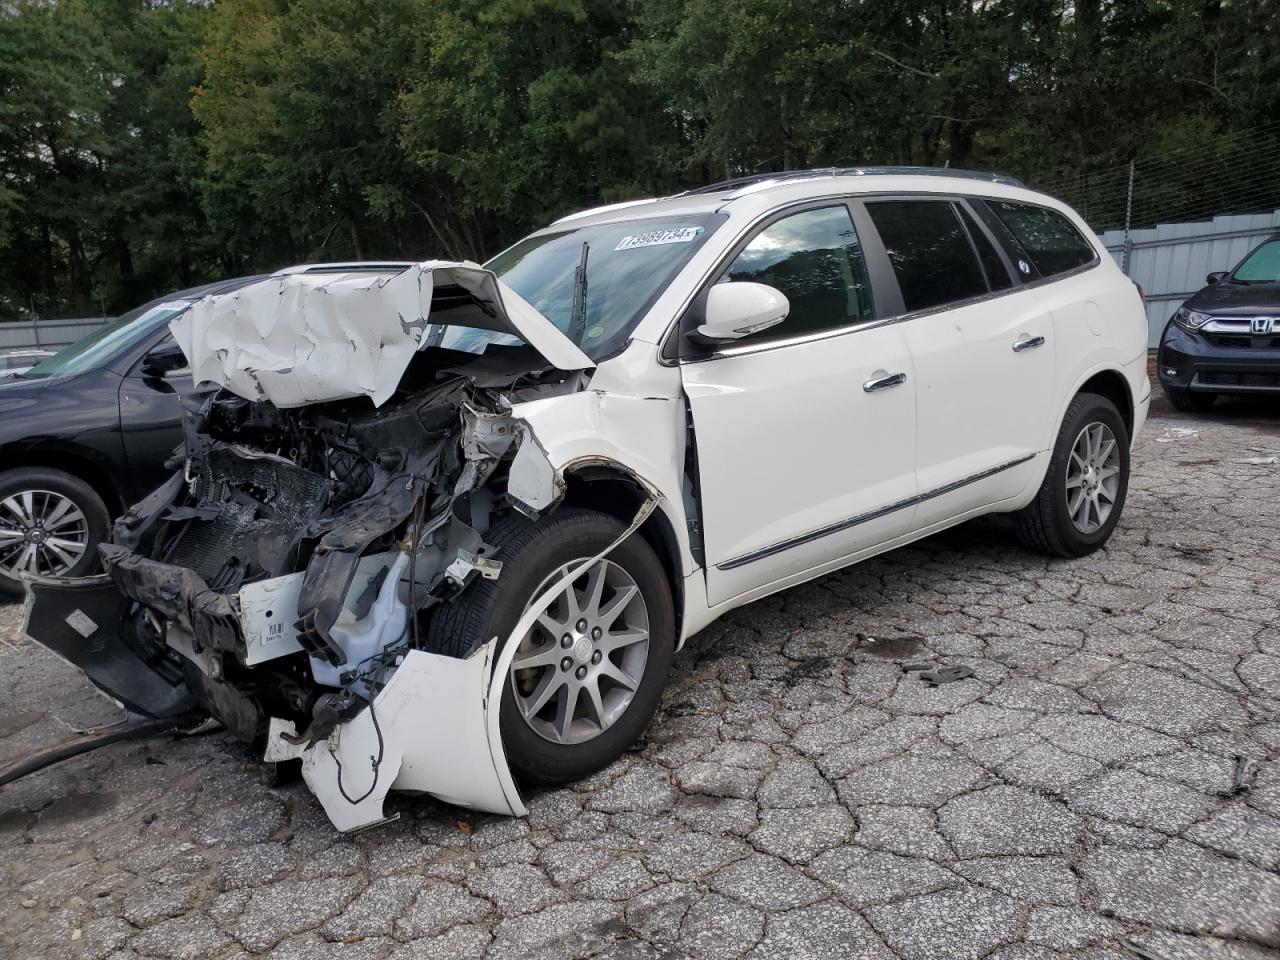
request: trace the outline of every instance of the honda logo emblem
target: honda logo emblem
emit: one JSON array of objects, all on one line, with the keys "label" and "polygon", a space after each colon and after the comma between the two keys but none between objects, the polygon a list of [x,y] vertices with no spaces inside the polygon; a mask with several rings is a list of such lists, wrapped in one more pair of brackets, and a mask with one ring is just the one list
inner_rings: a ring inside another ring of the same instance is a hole
[{"label": "honda logo emblem", "polygon": [[1251,333],[1258,335],[1264,335],[1272,333],[1274,323],[1274,319],[1270,317],[1256,317],[1251,319]]}]

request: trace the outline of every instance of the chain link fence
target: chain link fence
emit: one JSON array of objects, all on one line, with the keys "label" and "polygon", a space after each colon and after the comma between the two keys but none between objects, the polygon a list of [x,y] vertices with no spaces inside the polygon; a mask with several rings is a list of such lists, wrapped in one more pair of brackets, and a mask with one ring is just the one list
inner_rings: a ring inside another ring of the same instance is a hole
[{"label": "chain link fence", "polygon": [[[1269,212],[1280,206],[1280,120],[1259,127],[1215,136],[1211,142],[1194,144],[1154,156],[1138,158],[1126,165],[1087,172],[1036,185],[1041,189],[1070,203],[1099,234],[1118,229],[1126,231],[1166,224],[1205,220],[1225,215]],[[1119,258],[1122,268],[1129,269],[1130,252],[1126,249]]]},{"label": "chain link fence", "polygon": [[1072,205],[1098,234],[1121,268],[1145,291],[1150,346],[1155,345],[1172,311],[1205,284],[1207,272],[1230,269],[1266,236],[1280,232],[1280,121],[1252,129],[1218,136],[1211,141],[1134,160],[1128,164],[1035,185]]}]

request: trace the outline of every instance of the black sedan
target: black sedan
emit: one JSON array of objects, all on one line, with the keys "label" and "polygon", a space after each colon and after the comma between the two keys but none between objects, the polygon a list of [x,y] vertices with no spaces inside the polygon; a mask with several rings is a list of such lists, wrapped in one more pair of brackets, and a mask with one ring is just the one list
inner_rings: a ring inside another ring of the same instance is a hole
[{"label": "black sedan", "polygon": [[1208,285],[1184,303],[1174,314],[1162,335],[1157,358],[1158,377],[1173,406],[1182,410],[1208,411],[1219,395],[1280,394],[1280,234],[1269,237],[1245,257],[1232,271],[1209,274]]},{"label": "black sedan", "polygon": [[193,389],[186,360],[169,333],[168,322],[204,295],[230,291],[257,278],[230,280],[182,291],[139,307],[15,377],[0,381],[0,594],[21,595],[20,571],[47,576],[81,575],[97,563],[97,544],[107,538],[112,517],[159,485],[167,476],[163,465],[181,441],[179,397]]}]

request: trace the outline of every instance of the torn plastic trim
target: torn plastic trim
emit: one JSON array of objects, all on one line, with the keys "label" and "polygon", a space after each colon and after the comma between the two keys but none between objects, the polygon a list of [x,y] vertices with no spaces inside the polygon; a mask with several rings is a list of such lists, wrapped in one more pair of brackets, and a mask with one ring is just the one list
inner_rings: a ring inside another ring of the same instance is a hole
[{"label": "torn plastic trim", "polygon": [[337,272],[278,274],[221,295],[206,297],[171,321],[170,330],[190,363],[195,384],[214,383],[252,401],[269,400],[281,409],[367,395],[377,407],[391,398],[416,352],[436,345],[478,353],[487,341],[484,336],[468,337],[466,329],[516,337],[529,345],[551,365],[564,371],[589,370],[596,364],[555,325],[492,272],[468,261],[427,261],[396,272],[376,268]]},{"label": "torn plastic trim", "polygon": [[524,816],[528,812],[510,770],[500,732],[500,712],[508,674],[519,643],[548,604],[571,583],[636,533],[660,502],[651,496],[642,504],[626,530],[606,548],[565,573],[532,601],[500,648],[496,635],[465,660],[410,649],[373,701],[350,719],[339,723],[329,736],[310,745],[288,741],[298,735],[293,722],[271,717],[264,760],[301,759],[303,778],[335,826],[344,833],[364,829],[385,822],[384,802],[391,789],[426,792],[455,805],[502,815]]},{"label": "torn plastic trim", "polygon": [[23,635],[81,671],[94,687],[115,703],[137,714],[160,719],[185,716],[199,708],[180,672],[138,644],[129,643],[123,633],[125,615],[128,602],[111,576],[104,574],[75,579],[37,577],[23,571],[25,595],[21,629]]}]

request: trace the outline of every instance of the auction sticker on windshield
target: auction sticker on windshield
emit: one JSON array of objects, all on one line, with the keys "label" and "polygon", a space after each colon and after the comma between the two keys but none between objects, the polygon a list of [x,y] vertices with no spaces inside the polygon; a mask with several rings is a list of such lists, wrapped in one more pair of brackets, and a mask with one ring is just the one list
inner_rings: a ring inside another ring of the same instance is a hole
[{"label": "auction sticker on windshield", "polygon": [[702,228],[692,226],[675,228],[658,230],[623,237],[613,249],[617,251],[673,243],[685,243],[693,241]]}]

